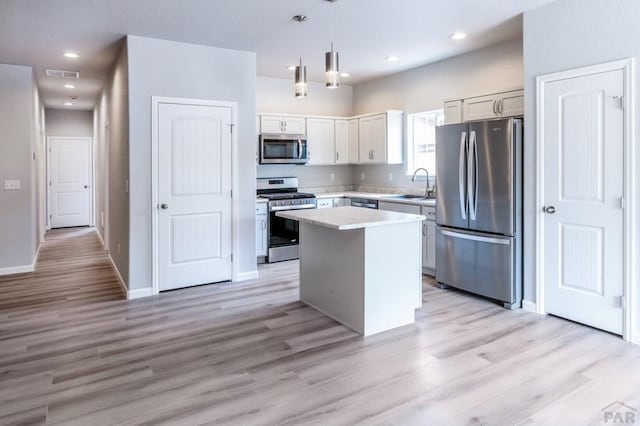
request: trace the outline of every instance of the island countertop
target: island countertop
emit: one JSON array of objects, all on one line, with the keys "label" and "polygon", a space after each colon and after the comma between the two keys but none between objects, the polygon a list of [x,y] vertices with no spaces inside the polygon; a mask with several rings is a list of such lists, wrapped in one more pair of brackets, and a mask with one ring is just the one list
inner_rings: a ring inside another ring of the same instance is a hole
[{"label": "island countertop", "polygon": [[339,230],[345,230],[358,229],[377,226],[383,226],[402,223],[423,221],[427,218],[422,215],[411,214],[388,211],[347,206],[341,207],[322,209],[292,210],[277,212],[277,216],[302,222]]}]

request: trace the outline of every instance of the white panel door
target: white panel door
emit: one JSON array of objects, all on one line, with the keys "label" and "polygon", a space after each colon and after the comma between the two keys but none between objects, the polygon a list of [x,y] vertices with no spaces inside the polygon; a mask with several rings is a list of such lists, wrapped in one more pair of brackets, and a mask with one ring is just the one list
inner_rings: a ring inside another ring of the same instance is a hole
[{"label": "white panel door", "polygon": [[232,278],[232,240],[231,236],[232,218],[231,179],[231,136],[232,108],[161,103],[158,110],[158,198],[159,202],[158,235],[158,282],[160,291],[165,290],[228,280]]},{"label": "white panel door", "polygon": [[349,142],[350,144],[349,135],[349,121],[345,120],[335,120],[335,151],[336,149],[335,160],[336,164],[345,164],[349,163]]},{"label": "white panel door", "polygon": [[358,119],[352,119],[348,121],[348,162],[351,164],[355,164],[359,163],[359,126]]},{"label": "white panel door", "polygon": [[623,113],[620,97],[623,93],[623,71],[620,70],[546,83],[544,87],[544,204],[544,304],[546,312],[618,334],[622,334],[623,314],[621,300],[623,293],[623,213],[622,206],[624,165],[623,160]]},{"label": "white panel door", "polygon": [[308,164],[335,164],[335,137],[334,120],[330,119],[310,118],[307,121],[307,133],[308,155],[309,159]]},{"label": "white panel door", "polygon": [[51,228],[86,226],[90,225],[91,175],[91,138],[73,138],[51,137],[50,142],[50,206]]}]

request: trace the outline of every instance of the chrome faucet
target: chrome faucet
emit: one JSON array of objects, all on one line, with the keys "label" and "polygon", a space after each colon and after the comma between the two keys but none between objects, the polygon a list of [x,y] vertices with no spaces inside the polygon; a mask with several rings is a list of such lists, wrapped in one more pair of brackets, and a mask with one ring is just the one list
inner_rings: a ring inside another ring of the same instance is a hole
[{"label": "chrome faucet", "polygon": [[423,170],[426,174],[426,183],[425,194],[425,198],[429,198],[429,194],[430,190],[429,181],[430,176],[428,170],[425,168],[420,167],[414,171],[413,175],[411,179],[412,182],[415,182],[417,173],[421,170]]}]

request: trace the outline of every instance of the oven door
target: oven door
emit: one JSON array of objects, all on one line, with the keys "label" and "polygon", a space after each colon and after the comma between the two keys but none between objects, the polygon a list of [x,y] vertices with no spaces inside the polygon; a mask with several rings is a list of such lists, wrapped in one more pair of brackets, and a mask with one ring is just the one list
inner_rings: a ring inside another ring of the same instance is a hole
[{"label": "oven door", "polygon": [[262,134],[260,137],[260,164],[304,164],[308,161],[307,148],[307,139],[300,135],[280,135]]},{"label": "oven door", "polygon": [[297,221],[276,216],[277,211],[269,211],[269,240],[267,261],[269,263],[295,259],[299,258],[299,222]]}]

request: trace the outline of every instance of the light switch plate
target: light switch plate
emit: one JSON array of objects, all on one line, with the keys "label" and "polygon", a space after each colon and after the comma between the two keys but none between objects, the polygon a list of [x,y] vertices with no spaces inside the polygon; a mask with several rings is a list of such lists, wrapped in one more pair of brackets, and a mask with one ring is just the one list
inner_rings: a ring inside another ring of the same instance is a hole
[{"label": "light switch plate", "polygon": [[5,180],[4,183],[4,190],[20,190],[21,188],[21,181],[19,180]]}]

